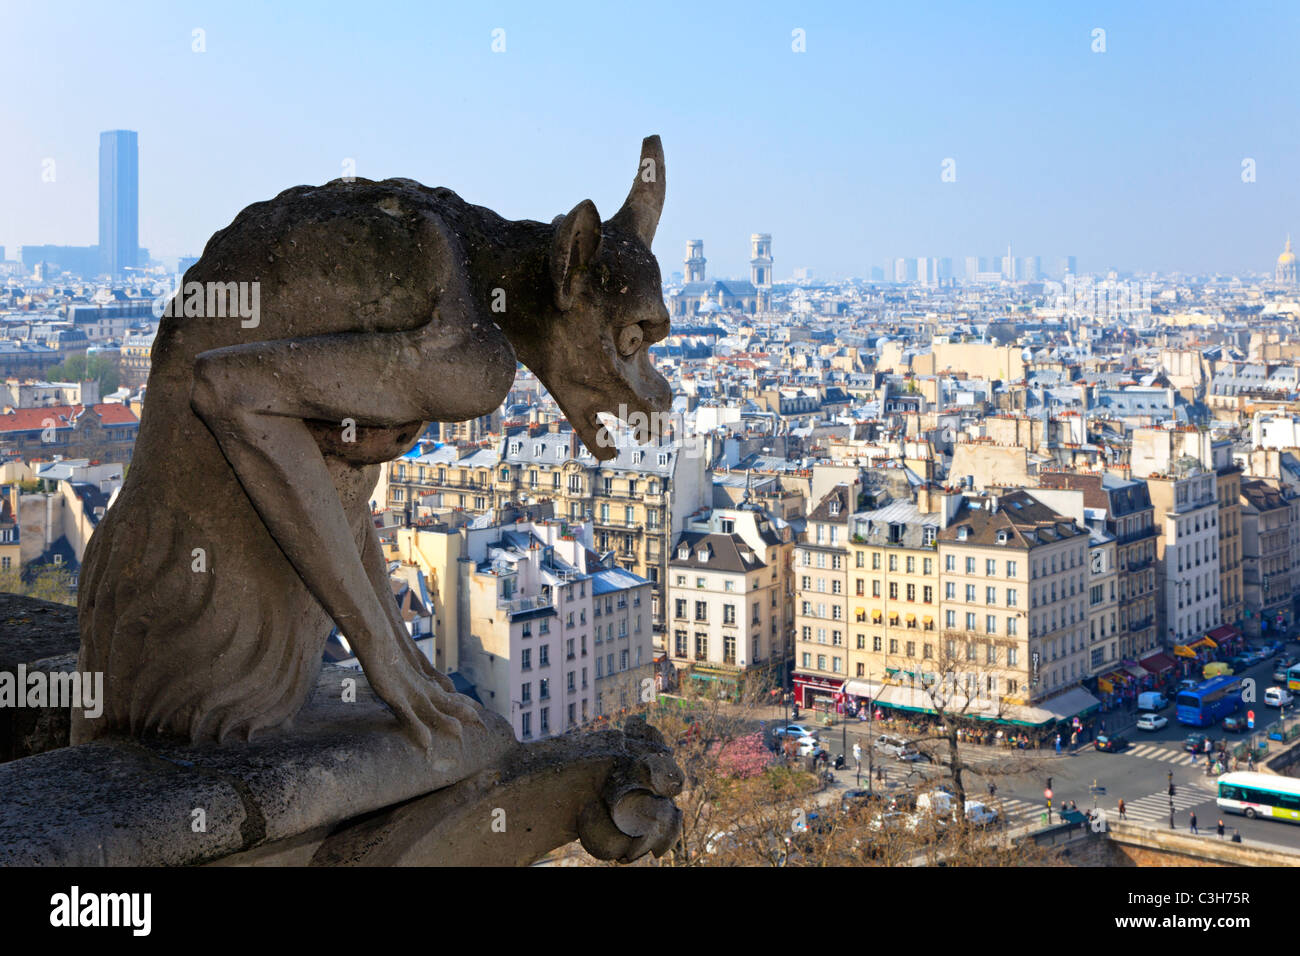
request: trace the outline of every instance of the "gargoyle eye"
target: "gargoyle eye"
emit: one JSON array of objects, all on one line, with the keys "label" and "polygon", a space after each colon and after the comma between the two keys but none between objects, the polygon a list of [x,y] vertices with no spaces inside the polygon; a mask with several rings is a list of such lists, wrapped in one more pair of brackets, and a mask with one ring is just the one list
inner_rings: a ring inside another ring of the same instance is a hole
[{"label": "gargoyle eye", "polygon": [[619,353],[625,357],[631,357],[640,347],[644,339],[644,332],[638,323],[624,327],[618,334],[616,344]]}]

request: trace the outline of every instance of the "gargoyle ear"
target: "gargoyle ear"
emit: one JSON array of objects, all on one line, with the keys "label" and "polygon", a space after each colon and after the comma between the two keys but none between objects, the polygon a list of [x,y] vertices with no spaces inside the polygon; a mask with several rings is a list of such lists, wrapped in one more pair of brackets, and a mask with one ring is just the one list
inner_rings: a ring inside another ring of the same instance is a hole
[{"label": "gargoyle ear", "polygon": [[579,273],[583,272],[595,256],[601,242],[602,224],[594,203],[590,200],[583,200],[559,222],[553,242],[550,258],[550,268],[555,290],[555,304],[562,310],[566,310],[572,305],[574,282]]}]

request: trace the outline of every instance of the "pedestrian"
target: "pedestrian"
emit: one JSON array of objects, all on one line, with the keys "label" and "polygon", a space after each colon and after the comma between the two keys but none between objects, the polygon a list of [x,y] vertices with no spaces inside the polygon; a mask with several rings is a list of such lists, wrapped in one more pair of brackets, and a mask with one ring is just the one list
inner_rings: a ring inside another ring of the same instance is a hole
[{"label": "pedestrian", "polygon": [[1071,748],[1077,747],[1078,741],[1078,731],[1074,731],[1071,736],[1070,743]]},{"label": "pedestrian", "polygon": [[1055,739],[1055,751],[1058,756],[1061,752],[1061,734],[1057,732]]},{"label": "pedestrian", "polygon": [[1175,814],[1171,804],[1169,820],[1170,830],[1176,829],[1175,822]]},{"label": "pedestrian", "polygon": [[1126,820],[1126,806],[1125,801],[1121,798],[1118,803],[1118,811],[1121,820]]},{"label": "pedestrian", "polygon": [[1189,824],[1190,832],[1194,834],[1199,834],[1197,823],[1197,817],[1194,811],[1190,811],[1190,815]]},{"label": "pedestrian", "polygon": [[1219,838],[1222,839],[1225,833],[1225,826],[1223,820],[1219,818],[1217,826],[1217,833]]}]

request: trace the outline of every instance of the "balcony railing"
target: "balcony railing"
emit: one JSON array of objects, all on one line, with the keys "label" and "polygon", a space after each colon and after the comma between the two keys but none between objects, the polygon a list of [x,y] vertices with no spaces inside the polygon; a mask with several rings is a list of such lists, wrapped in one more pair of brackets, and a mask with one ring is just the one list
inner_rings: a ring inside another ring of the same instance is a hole
[{"label": "balcony railing", "polygon": [[1117,537],[1117,545],[1124,545],[1148,538],[1152,538],[1156,536],[1156,530],[1153,526],[1122,535]]},{"label": "balcony railing", "polygon": [[553,607],[551,599],[540,597],[521,597],[510,599],[498,599],[497,604],[498,608],[513,614]]}]

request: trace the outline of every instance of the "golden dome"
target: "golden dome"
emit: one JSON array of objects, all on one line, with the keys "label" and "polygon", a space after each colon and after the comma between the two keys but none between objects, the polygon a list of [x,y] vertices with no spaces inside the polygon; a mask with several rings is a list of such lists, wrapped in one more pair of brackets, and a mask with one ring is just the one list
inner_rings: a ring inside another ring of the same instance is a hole
[{"label": "golden dome", "polygon": [[1287,265],[1296,262],[1296,257],[1291,249],[1291,241],[1289,236],[1284,250],[1279,256],[1277,260],[1277,265]]}]

